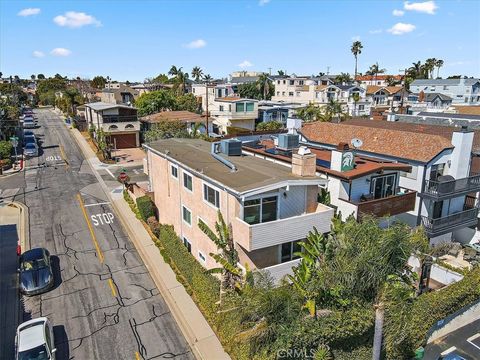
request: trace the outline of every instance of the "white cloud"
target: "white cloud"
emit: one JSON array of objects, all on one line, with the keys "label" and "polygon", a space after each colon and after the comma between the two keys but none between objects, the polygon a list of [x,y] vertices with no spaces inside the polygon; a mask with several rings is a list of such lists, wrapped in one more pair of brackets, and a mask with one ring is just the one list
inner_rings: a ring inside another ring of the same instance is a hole
[{"label": "white cloud", "polygon": [[252,67],[253,65],[250,61],[246,60],[245,60],[239,64],[237,65],[241,68],[243,68]]},{"label": "white cloud", "polygon": [[72,52],[68,49],[64,48],[54,48],[51,52],[52,55],[54,56],[58,56],[65,57],[70,55],[71,53]]},{"label": "white cloud", "polygon": [[394,35],[402,35],[406,33],[413,32],[411,31],[415,30],[416,26],[412,24],[404,23],[398,22],[400,23],[395,24],[392,28],[388,29],[387,31]]},{"label": "white cloud", "polygon": [[208,43],[204,40],[202,39],[199,39],[192,41],[189,43],[184,45],[184,47],[191,49],[196,49],[205,47],[207,44]]},{"label": "white cloud", "polygon": [[23,16],[23,17],[35,15],[39,14],[41,11],[41,9],[39,8],[24,8],[26,9],[22,9],[17,15],[19,16]]},{"label": "white cloud", "polygon": [[44,52],[36,50],[32,52],[32,55],[37,58],[41,58],[45,56]]},{"label": "white cloud", "polygon": [[383,30],[381,29],[373,29],[375,30],[370,30],[369,33],[372,34],[379,34],[383,32]]},{"label": "white cloud", "polygon": [[418,2],[411,3],[407,1],[404,2],[404,9],[406,10],[419,12],[434,15],[436,10],[438,7],[433,0],[432,1]]},{"label": "white cloud", "polygon": [[82,12],[68,11],[64,15],[60,15],[56,16],[53,20],[57,25],[64,27],[75,28],[79,28],[87,25],[102,26],[101,22],[92,16]]},{"label": "white cloud", "polygon": [[263,6],[269,3],[271,0],[259,0],[259,6]]},{"label": "white cloud", "polygon": [[402,10],[394,9],[392,13],[394,16],[398,16],[399,17],[404,15],[406,13]]},{"label": "white cloud", "polygon": [[350,39],[353,41],[360,41],[360,36],[358,35],[354,36]]}]

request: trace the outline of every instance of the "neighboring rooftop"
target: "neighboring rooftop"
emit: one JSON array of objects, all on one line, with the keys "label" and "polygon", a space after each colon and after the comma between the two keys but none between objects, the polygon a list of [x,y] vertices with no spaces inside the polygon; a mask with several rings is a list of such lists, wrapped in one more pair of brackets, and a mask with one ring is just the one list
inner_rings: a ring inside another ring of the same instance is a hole
[{"label": "neighboring rooftop", "polygon": [[[411,166],[406,164],[396,163],[389,161],[385,161],[365,156],[355,156],[355,168],[351,170],[342,172],[333,170],[330,169],[332,151],[328,149],[321,149],[309,147],[311,152],[317,156],[317,171],[323,173],[343,179],[350,180],[368,175],[376,172],[388,170],[411,171]],[[292,162],[291,154],[287,154],[282,151],[274,152],[275,146],[273,140],[267,139],[261,141],[257,146],[253,147],[247,146],[243,146],[244,150],[280,160],[288,163]]]},{"label": "neighboring rooftop", "polygon": [[145,116],[139,118],[140,121],[151,123],[166,122],[173,122],[177,121],[184,122],[194,122],[196,123],[205,121],[205,117],[201,115],[192,112],[186,111],[163,111],[159,112]]},{"label": "neighboring rooftop", "polygon": [[378,74],[376,75],[365,75],[357,76],[356,79],[358,81],[373,81],[371,80],[381,81],[388,80],[386,79],[392,78],[397,81],[398,81],[402,80],[403,76],[401,75],[386,75]]},{"label": "neighboring rooftop", "polygon": [[437,98],[437,97],[441,99],[443,101],[451,101],[452,99],[451,97],[440,93],[426,93],[424,96],[424,100],[427,102],[431,102]]},{"label": "neighboring rooftop", "polygon": [[[363,142],[361,151],[367,152],[399,158],[427,162],[437,155],[445,149],[452,148],[451,140],[437,134],[421,133],[391,128],[387,126],[395,123],[367,120],[363,123],[355,123],[351,120],[345,123],[336,124],[327,122],[316,122],[303,125],[301,132],[308,140],[316,143],[336,146],[341,142],[349,144],[353,138],[360,138]],[[380,127],[375,127],[375,123],[384,123],[387,125]],[[357,121],[363,121],[359,119]]]},{"label": "neighboring rooftop", "polygon": [[234,102],[247,101],[245,100],[257,102],[259,101],[254,99],[243,98],[236,96],[229,96],[227,97],[215,98],[215,101],[226,102]]},{"label": "neighboring rooftop", "polygon": [[367,94],[374,94],[380,90],[384,90],[391,94],[394,94],[399,92],[404,88],[401,86],[384,86],[368,85],[367,88]]},{"label": "neighboring rooftop", "polygon": [[136,109],[133,107],[129,106],[120,104],[116,104],[101,102],[92,102],[94,103],[89,103],[83,104],[87,107],[91,107],[90,108],[96,111],[100,111],[109,109],[114,108],[121,108]]},{"label": "neighboring rooftop", "polygon": [[280,183],[296,182],[309,180],[310,182],[321,184],[324,180],[314,177],[300,177],[293,175],[290,168],[265,160],[249,156],[229,156],[218,154],[231,162],[237,167],[237,171],[233,172],[225,165],[216,159],[211,154],[211,143],[198,139],[190,139],[170,138],[172,139],[159,140],[143,146],[162,156],[167,156],[177,162],[197,173],[200,177],[204,176],[212,180],[221,186],[224,186],[239,194]]},{"label": "neighboring rooftop", "polygon": [[474,78],[464,78],[460,79],[459,78],[455,79],[417,79],[413,81],[410,85],[413,86],[428,86],[433,85],[438,86],[447,85],[445,86],[452,85],[458,85],[463,81],[465,85],[470,86],[480,81],[480,79]]},{"label": "neighboring rooftop", "polygon": [[480,115],[472,114],[459,114],[440,112],[420,112],[420,113],[416,115],[420,116],[435,117],[452,119],[475,120],[480,121]]}]

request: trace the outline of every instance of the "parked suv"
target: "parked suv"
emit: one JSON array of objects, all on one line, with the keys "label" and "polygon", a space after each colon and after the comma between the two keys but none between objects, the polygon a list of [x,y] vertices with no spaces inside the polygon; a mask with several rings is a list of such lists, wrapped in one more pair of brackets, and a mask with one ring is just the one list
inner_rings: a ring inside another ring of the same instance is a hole
[{"label": "parked suv", "polygon": [[30,360],[34,359],[43,360],[55,359],[56,348],[54,346],[54,335],[52,326],[46,317],[39,318],[27,321],[18,326],[15,340],[16,350],[16,360]]}]

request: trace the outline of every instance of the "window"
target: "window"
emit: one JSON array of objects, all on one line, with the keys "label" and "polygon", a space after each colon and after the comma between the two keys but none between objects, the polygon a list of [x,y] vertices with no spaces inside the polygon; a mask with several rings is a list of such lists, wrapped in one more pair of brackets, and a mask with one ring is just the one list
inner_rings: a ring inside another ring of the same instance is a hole
[{"label": "window", "polygon": [[280,80],[277,80],[277,84],[280,84]]},{"label": "window", "polygon": [[183,173],[183,184],[185,188],[191,191],[193,191],[193,183],[192,176],[186,173]]},{"label": "window", "polygon": [[278,90],[277,92],[277,96],[280,96],[280,92]]},{"label": "window", "polygon": [[246,103],[246,111],[249,112],[253,112],[254,110],[254,103],[250,102]]},{"label": "window", "polygon": [[232,106],[233,105],[229,104],[229,112],[233,111],[232,110]]},{"label": "window", "polygon": [[294,85],[294,80],[289,80],[289,85]]},{"label": "window", "polygon": [[246,200],[244,203],[244,221],[249,224],[253,225],[254,224],[267,222],[277,220],[277,197],[275,196],[258,199]]},{"label": "window", "polygon": [[371,180],[371,194],[373,195],[374,199],[378,199],[387,197],[395,194],[396,178],[396,174],[389,174],[383,176],[373,177]]},{"label": "window", "polygon": [[300,92],[298,90],[296,93],[297,98],[298,97],[300,96]]},{"label": "window", "polygon": [[220,206],[219,192],[206,184],[204,184],[204,200],[216,207],[219,208]]},{"label": "window", "polygon": [[204,254],[202,252],[198,251],[198,256],[200,260],[204,263],[206,263],[206,258]]},{"label": "window", "polygon": [[178,167],[174,165],[171,165],[171,176],[175,178],[178,178]]},{"label": "window", "polygon": [[286,82],[287,81],[283,80],[283,84],[286,84]]},{"label": "window", "polygon": [[443,90],[448,90],[448,86],[444,85],[446,86],[443,86]]},{"label": "window", "polygon": [[299,85],[304,85],[304,80],[299,80]]},{"label": "window", "polygon": [[289,92],[289,96],[292,97],[294,96],[294,92]]},{"label": "window", "polygon": [[184,206],[182,206],[182,217],[184,222],[191,226],[191,211]]},{"label": "window", "polygon": [[243,102],[239,103],[236,103],[236,112],[244,112],[245,110],[245,103],[241,103]]},{"label": "window", "polygon": [[365,105],[358,105],[358,109],[361,111],[365,110]]},{"label": "window", "polygon": [[195,93],[195,88],[192,88],[192,93]]},{"label": "window", "polygon": [[283,96],[285,96],[285,92],[283,90],[282,95]]},{"label": "window", "polygon": [[222,112],[224,111],[224,106],[222,105],[219,106],[219,111]]},{"label": "window", "polygon": [[186,247],[188,252],[191,253],[191,244],[189,240],[187,238],[183,237],[183,243],[185,247]]},{"label": "window", "polygon": [[282,263],[290,261],[299,258],[299,256],[294,254],[301,251],[301,247],[298,243],[298,241],[294,241],[294,242],[283,243],[281,246],[281,261]]}]

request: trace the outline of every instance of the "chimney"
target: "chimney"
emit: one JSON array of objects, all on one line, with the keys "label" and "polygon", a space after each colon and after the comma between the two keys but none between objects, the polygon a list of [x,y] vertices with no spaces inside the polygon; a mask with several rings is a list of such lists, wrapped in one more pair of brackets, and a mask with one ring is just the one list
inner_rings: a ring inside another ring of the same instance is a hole
[{"label": "chimney", "polygon": [[449,175],[453,176],[455,179],[464,178],[469,176],[470,169],[471,155],[473,143],[474,131],[468,130],[467,126],[463,126],[460,130],[453,132],[451,142],[454,147],[450,157],[450,168]]},{"label": "chimney", "polygon": [[305,177],[314,177],[316,174],[316,154],[311,153],[310,149],[305,146],[301,146],[298,151],[298,153],[292,153],[292,174],[296,176]]},{"label": "chimney", "polygon": [[354,153],[350,149],[348,143],[339,143],[336,149],[332,150],[331,157],[331,162],[330,169],[333,170],[342,172],[352,170],[354,167]]}]

